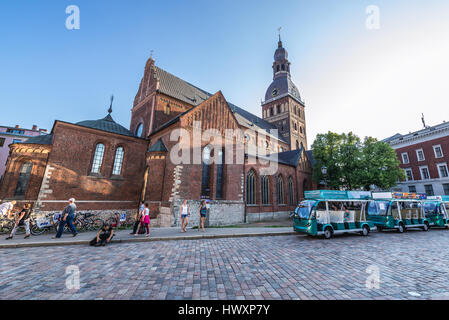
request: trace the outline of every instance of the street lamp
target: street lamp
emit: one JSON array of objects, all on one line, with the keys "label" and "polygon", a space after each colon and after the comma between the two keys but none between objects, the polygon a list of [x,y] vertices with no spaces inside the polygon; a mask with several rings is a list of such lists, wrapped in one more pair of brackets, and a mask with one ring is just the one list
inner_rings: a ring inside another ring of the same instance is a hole
[{"label": "street lamp", "polygon": [[328,170],[326,166],[322,166],[321,168],[321,172],[323,176],[323,182],[325,183],[323,183],[325,187],[326,190],[327,186],[327,181],[326,177],[327,173]]}]

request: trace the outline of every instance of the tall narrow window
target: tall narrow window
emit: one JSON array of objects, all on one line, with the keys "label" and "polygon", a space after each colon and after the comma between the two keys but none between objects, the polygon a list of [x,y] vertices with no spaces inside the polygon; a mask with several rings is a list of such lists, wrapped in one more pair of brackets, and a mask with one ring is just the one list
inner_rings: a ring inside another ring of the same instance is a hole
[{"label": "tall narrow window", "polygon": [[100,173],[104,155],[105,147],[103,144],[100,143],[96,145],[96,147],[94,157],[92,165],[91,173],[95,173],[98,174]]},{"label": "tall narrow window", "polygon": [[290,205],[294,205],[294,196],[293,185],[293,181],[291,177],[289,177],[288,182],[288,191],[289,203]]},{"label": "tall narrow window", "polygon": [[269,180],[268,176],[264,175],[266,176],[262,176],[261,181],[261,185],[262,203],[264,205],[266,205],[270,203],[269,194]]},{"label": "tall narrow window", "polygon": [[136,131],[135,133],[137,137],[142,137],[143,131],[143,123],[141,123],[137,126]]},{"label": "tall narrow window", "polygon": [[256,204],[255,193],[255,174],[253,170],[250,170],[247,176],[246,186],[246,190],[247,204],[250,205]]},{"label": "tall narrow window", "polygon": [[201,198],[209,198],[210,196],[210,172],[211,152],[210,148],[206,146],[203,150],[203,156],[202,175],[201,194]]},{"label": "tall narrow window", "polygon": [[120,175],[122,171],[122,167],[124,155],[124,151],[123,147],[118,147],[116,150],[112,174],[115,175]]},{"label": "tall narrow window", "polygon": [[277,181],[277,192],[278,204],[284,204],[284,200],[283,185],[283,180],[281,176],[278,176]]},{"label": "tall narrow window", "polygon": [[223,150],[219,150],[218,153],[217,175],[216,188],[216,198],[219,199],[223,198],[223,185],[224,167],[223,169],[224,163],[224,154]]},{"label": "tall narrow window", "polygon": [[21,168],[15,192],[15,196],[24,196],[26,192],[30,175],[32,170],[33,164],[32,162],[28,161],[23,164]]}]

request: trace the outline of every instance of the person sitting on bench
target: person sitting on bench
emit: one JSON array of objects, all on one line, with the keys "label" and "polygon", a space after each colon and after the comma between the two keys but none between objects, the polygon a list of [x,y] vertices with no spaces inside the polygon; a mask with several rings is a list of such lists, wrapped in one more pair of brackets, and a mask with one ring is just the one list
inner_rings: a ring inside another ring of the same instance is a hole
[{"label": "person sitting on bench", "polygon": [[105,223],[103,227],[98,231],[96,236],[95,238],[91,240],[89,244],[92,246],[104,246],[111,241],[111,240],[114,235],[114,231],[112,227],[109,224]]}]

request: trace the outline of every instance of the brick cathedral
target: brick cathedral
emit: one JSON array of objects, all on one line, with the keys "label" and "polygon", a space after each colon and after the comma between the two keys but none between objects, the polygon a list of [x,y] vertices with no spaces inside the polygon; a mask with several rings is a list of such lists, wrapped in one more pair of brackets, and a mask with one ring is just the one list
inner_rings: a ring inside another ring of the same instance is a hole
[{"label": "brick cathedral", "polygon": [[[12,144],[0,190],[0,199],[15,199],[20,202],[31,201],[37,214],[62,209],[70,196],[77,199],[78,210],[87,210],[104,215],[115,212],[135,212],[141,199],[150,204],[152,224],[158,226],[173,226],[179,223],[179,207],[184,198],[190,202],[193,224],[198,217],[196,213],[201,199],[209,199],[208,225],[217,225],[266,220],[288,215],[302,198],[304,190],[312,188],[312,154],[307,149],[305,107],[298,90],[291,78],[288,54],[280,38],[273,61],[273,79],[266,92],[262,106],[262,118],[252,114],[226,100],[221,91],[212,94],[193,85],[158,67],[152,57],[146,63],[143,76],[134,101],[129,130],[112,119],[112,104],[104,118],[73,123],[56,120],[50,134],[31,138],[22,143]],[[205,133],[213,129],[223,142],[221,148],[211,147],[211,141],[200,140],[195,146],[194,132]],[[276,162],[276,171],[269,174],[263,169],[268,165],[257,162],[259,158]],[[201,161],[173,161],[173,156],[182,153],[191,159],[199,156]],[[225,151],[231,151],[233,161],[224,161]],[[244,149],[242,161],[236,161],[239,147]],[[176,140],[172,137],[176,130],[184,132]],[[229,138],[226,131],[243,132]],[[265,155],[252,154],[255,149],[265,151]],[[205,161],[211,158],[219,161]]]}]

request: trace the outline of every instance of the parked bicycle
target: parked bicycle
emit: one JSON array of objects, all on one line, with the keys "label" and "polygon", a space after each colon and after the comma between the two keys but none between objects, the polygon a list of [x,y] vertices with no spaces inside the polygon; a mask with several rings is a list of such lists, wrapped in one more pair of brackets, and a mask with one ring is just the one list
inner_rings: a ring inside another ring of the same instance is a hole
[{"label": "parked bicycle", "polygon": [[130,215],[129,215],[125,213],[116,212],[112,214],[112,216],[107,219],[106,219],[105,223],[108,223],[111,227],[116,228],[129,228],[133,226],[134,222]]},{"label": "parked bicycle", "polygon": [[58,223],[58,216],[61,214],[58,212],[54,213],[49,213],[43,216],[37,217],[39,218],[34,218],[32,217],[30,221],[30,231],[32,235],[40,235],[44,233],[49,231],[51,232],[55,232],[57,231]]},{"label": "parked bicycle", "polygon": [[99,218],[94,214],[90,212],[80,212],[76,214],[75,223],[75,227],[76,227],[78,231],[96,231],[103,227],[104,223],[104,221],[100,218]]}]

